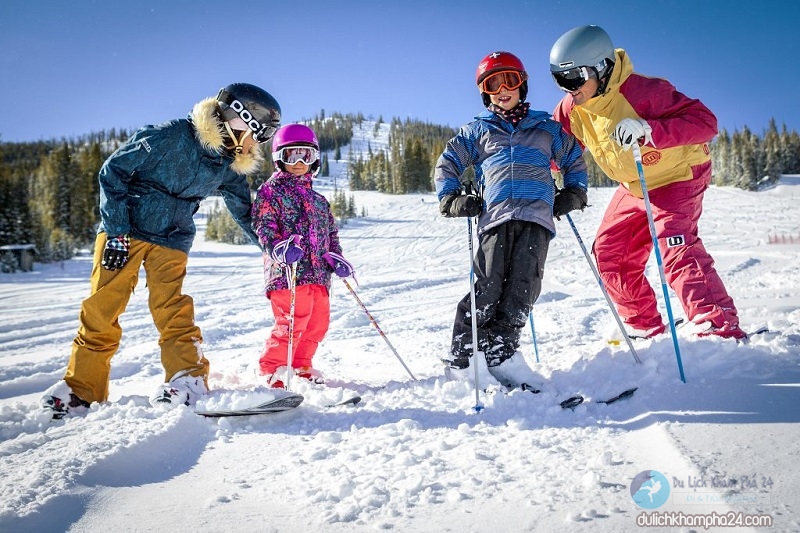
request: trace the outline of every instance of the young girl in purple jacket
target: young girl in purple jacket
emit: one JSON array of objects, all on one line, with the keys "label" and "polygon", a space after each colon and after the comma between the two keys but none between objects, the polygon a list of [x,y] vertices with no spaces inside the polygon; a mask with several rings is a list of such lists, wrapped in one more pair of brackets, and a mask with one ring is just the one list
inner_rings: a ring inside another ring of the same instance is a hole
[{"label": "young girl in purple jacket", "polygon": [[[329,292],[332,272],[343,278],[353,274],[352,265],[343,258],[337,228],[328,200],[312,189],[312,179],[320,167],[318,139],[311,129],[301,124],[289,124],[278,130],[272,142],[273,158],[277,171],[259,188],[252,207],[252,225],[264,250],[265,292],[271,303],[275,322],[259,361],[261,373],[267,377],[269,386],[283,388],[287,368],[290,323],[293,319],[291,364],[294,375],[322,384],[322,375],[313,367],[312,359],[329,326],[330,318]],[[295,297],[293,318],[290,311],[293,266],[295,271]]]}]

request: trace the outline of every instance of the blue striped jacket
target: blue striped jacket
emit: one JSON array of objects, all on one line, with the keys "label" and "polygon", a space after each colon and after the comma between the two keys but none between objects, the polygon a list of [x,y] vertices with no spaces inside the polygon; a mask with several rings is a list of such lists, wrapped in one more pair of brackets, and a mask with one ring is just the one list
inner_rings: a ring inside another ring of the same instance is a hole
[{"label": "blue striped jacket", "polygon": [[478,234],[510,220],[520,220],[534,222],[546,228],[555,236],[555,227],[552,216],[555,188],[551,172],[551,162],[562,171],[565,186],[587,189],[588,179],[581,148],[574,136],[563,131],[561,124],[553,120],[546,112],[530,110],[516,127],[494,113],[486,111],[461,128],[458,134],[450,140],[436,164],[434,180],[439,200],[449,195],[459,195],[462,189],[460,177],[470,165],[475,169],[476,183],[484,199],[484,209],[478,220]]}]

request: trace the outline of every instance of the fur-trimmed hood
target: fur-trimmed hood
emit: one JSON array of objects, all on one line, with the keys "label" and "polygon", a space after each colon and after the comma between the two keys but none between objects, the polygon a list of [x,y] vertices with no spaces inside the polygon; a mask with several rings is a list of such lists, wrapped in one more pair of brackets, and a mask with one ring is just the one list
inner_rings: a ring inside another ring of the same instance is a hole
[{"label": "fur-trimmed hood", "polygon": [[[217,113],[217,103],[215,98],[209,97],[194,105],[189,117],[194,126],[196,138],[204,147],[208,151],[215,154],[230,155],[230,151],[224,147],[226,136],[224,126]],[[234,159],[230,169],[238,174],[247,175],[259,170],[264,159],[262,152],[258,145],[254,145],[249,153],[233,154]]]}]

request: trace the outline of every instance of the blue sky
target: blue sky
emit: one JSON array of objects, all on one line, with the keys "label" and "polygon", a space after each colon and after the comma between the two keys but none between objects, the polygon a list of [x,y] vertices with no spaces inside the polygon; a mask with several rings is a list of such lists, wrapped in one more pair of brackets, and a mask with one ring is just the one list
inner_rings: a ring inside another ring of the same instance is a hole
[{"label": "blue sky", "polygon": [[581,24],[598,24],[608,31],[616,46],[628,50],[637,72],[668,79],[690,97],[699,98],[716,113],[721,127],[731,131],[745,126],[761,134],[771,119],[800,131],[800,68],[796,65],[800,47],[796,35],[800,6],[791,1],[696,0],[692,1],[642,0],[504,1],[499,0],[305,1],[255,0],[233,3],[202,0],[95,0],[29,0],[4,3],[0,22],[0,141],[26,141],[74,136],[109,128],[132,128],[185,116],[197,100],[216,94],[219,88],[231,82],[249,82],[263,87],[279,99],[285,123],[310,118],[320,112],[363,113],[367,116],[413,118],[458,128],[483,109],[474,82],[475,67],[487,53],[504,49],[521,57],[531,77],[529,99],[534,108],[551,112],[561,95],[549,76],[549,50],[563,32]]}]

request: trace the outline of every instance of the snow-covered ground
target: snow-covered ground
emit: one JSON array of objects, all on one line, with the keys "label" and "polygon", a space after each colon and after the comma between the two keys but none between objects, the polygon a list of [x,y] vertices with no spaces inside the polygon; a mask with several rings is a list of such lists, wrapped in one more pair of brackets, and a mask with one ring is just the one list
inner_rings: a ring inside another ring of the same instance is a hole
[{"label": "snow-covered ground", "polygon": [[[456,303],[470,289],[466,221],[440,218],[434,194],[394,195],[353,191],[359,213],[365,207],[368,217],[352,219],[339,232],[346,256],[357,267],[359,296],[417,380],[412,380],[345,286],[334,280],[331,329],[314,360],[329,382],[325,388],[294,383],[306,401],[294,411],[275,415],[219,419],[201,418],[185,407],[163,413],[149,407],[147,398],[163,378],[155,330],[147,308],[147,289],[141,281],[122,319],[123,343],[113,362],[110,402],[55,423],[35,408],[41,392],[63,375],[81,301],[87,295],[91,259],[87,254],[61,265],[36,265],[36,271],[0,277],[0,531],[360,532],[364,531],[485,532],[572,531],[613,532],[637,530],[637,516],[669,512],[745,519],[747,515],[770,515],[776,531],[800,531],[800,288],[800,245],[767,245],[768,234],[795,233],[800,225],[800,186],[784,185],[759,193],[717,187],[708,191],[700,232],[737,304],[746,331],[765,325],[772,330],[743,345],[718,339],[679,338],[687,383],[681,383],[670,335],[635,345],[643,364],[636,364],[625,343],[610,345],[618,328],[567,221],[558,222],[559,234],[551,244],[543,292],[533,312],[539,360],[537,364],[530,329],[523,334],[522,351],[542,377],[542,393],[479,394],[485,410],[475,414],[475,389],[470,382],[445,382],[440,358],[446,356]],[[262,291],[262,262],[256,248],[203,241],[204,208],[198,216],[199,235],[191,256],[184,290],[193,296],[212,369],[210,384],[217,390],[254,391],[265,384],[256,373],[258,355],[274,320]],[[669,499],[657,509],[642,509],[632,499],[630,486],[640,472],[659,471],[668,481]],[[590,190],[591,208],[572,217],[588,247],[612,190]],[[593,401],[638,385],[635,396],[608,407]],[[588,400],[573,411],[560,409],[557,402],[578,392]],[[364,398],[359,407],[324,407],[355,392]],[[653,261],[647,271],[660,297],[660,282]],[[703,531],[704,527],[665,527],[660,531]],[[319,182],[322,193],[332,193],[332,179]]]}]

